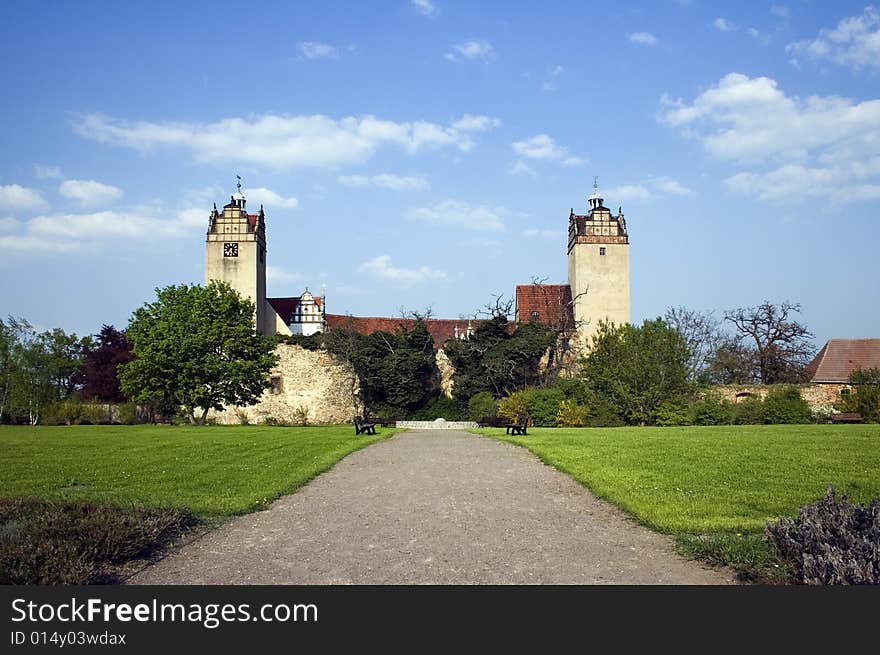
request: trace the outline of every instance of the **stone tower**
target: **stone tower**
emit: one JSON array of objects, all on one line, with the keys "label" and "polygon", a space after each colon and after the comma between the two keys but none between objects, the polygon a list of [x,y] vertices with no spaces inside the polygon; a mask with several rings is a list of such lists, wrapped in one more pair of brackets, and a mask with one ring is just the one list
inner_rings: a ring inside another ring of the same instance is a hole
[{"label": "stone tower", "polygon": [[265,216],[262,205],[258,214],[247,214],[246,201],[239,181],[236,193],[232,195],[230,203],[223,207],[222,214],[215,206],[210,216],[206,240],[205,280],[206,284],[214,280],[226,282],[243,296],[251,299],[256,305],[255,323],[257,331],[266,334],[275,334],[275,316],[267,316],[266,287],[266,243]]},{"label": "stone tower", "polygon": [[593,193],[589,199],[589,208],[586,215],[576,215],[572,209],[569,219],[568,258],[568,279],[574,301],[573,313],[581,345],[589,348],[598,329],[599,322],[603,320],[620,325],[630,321],[630,307],[628,235],[624,216],[620,209],[615,217],[603,204],[596,180]]}]

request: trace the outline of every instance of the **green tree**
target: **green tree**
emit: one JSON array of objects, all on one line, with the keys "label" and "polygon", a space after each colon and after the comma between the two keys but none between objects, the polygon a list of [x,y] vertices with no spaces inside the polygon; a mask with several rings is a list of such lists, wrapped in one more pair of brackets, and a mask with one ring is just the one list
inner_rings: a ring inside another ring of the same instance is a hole
[{"label": "green tree", "polygon": [[120,381],[127,396],[140,403],[157,403],[166,408],[184,407],[191,423],[204,423],[209,409],[224,410],[224,404],[240,406],[253,404],[269,385],[268,372],[276,362],[274,339],[254,332],[254,302],[242,297],[227,284],[214,281],[205,287],[198,285],[178,285],[156,290],[157,301],[143,305],[133,313],[126,334],[135,355],[134,360],[120,368]]},{"label": "green tree", "polygon": [[678,400],[687,394],[690,389],[688,378],[688,363],[690,354],[683,338],[677,330],[667,325],[660,317],[652,321],[647,320],[640,326],[600,323],[598,333],[593,337],[592,350],[581,361],[581,376],[588,390],[589,402],[605,412],[610,408],[628,424],[654,424],[660,404]]},{"label": "green tree", "polygon": [[540,383],[540,361],[556,338],[552,329],[535,322],[518,324],[515,330],[511,330],[506,316],[497,315],[480,324],[468,340],[447,340],[444,349],[455,371],[454,397],[463,408],[471,397],[480,392],[488,392],[498,399],[515,391]]},{"label": "green tree", "polygon": [[0,320],[0,415],[16,422],[25,420],[32,425],[38,423],[49,405],[64,401],[77,390],[75,377],[82,364],[83,350],[91,340],[78,338],[75,334],[68,334],[58,328],[38,334],[25,319],[9,317],[6,321]]},{"label": "green tree", "polygon": [[845,412],[859,412],[867,422],[880,422],[880,368],[871,368],[869,369],[857,369],[851,373],[849,380],[852,387],[850,394],[843,399],[842,407]]},{"label": "green tree", "polygon": [[328,350],[351,364],[358,378],[362,408],[355,407],[356,412],[384,413],[398,415],[408,415],[425,405],[438,389],[439,373],[436,367],[433,338],[423,317],[416,315],[414,320],[402,320],[394,332],[377,331],[367,335],[361,335],[351,328],[335,328],[326,333],[324,343]]}]

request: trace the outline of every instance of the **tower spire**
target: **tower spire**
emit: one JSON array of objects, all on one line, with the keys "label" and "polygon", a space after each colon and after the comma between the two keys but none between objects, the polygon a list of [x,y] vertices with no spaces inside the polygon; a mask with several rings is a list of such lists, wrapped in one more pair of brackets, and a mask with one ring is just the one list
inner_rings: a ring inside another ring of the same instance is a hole
[{"label": "tower spire", "polygon": [[596,209],[602,206],[603,202],[603,199],[600,194],[599,189],[598,180],[598,176],[594,176],[593,191],[592,195],[589,198],[588,204],[590,210]]}]

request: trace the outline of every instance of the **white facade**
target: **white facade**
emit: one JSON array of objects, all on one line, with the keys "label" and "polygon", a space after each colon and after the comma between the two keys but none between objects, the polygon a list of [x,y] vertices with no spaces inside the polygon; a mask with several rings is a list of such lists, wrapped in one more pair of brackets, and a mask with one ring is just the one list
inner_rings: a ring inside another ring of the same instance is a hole
[{"label": "white facade", "polygon": [[300,297],[299,301],[291,316],[289,327],[291,334],[307,336],[323,331],[324,327],[324,315],[323,298],[316,299],[307,289]]}]

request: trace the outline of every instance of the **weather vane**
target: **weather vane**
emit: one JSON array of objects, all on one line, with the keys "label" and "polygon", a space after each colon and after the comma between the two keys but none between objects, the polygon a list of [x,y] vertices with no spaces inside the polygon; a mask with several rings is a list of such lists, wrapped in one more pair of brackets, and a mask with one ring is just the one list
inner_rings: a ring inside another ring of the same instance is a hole
[{"label": "weather vane", "polygon": [[237,189],[240,194],[241,191],[241,177],[238,175],[236,175],[237,181]]},{"label": "weather vane", "polygon": [[593,184],[594,191],[598,192],[598,177],[600,176],[594,176],[594,186]]}]

